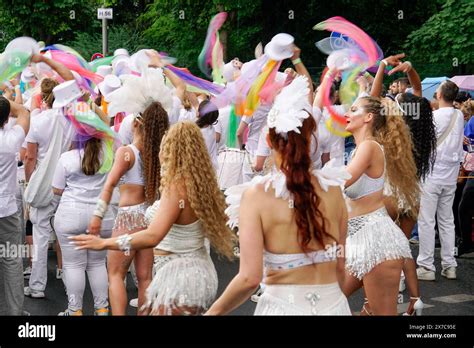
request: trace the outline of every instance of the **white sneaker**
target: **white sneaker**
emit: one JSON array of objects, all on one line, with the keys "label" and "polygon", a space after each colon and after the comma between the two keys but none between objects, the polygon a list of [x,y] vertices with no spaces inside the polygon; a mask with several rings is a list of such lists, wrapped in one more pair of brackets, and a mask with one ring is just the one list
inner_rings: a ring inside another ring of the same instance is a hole
[{"label": "white sneaker", "polygon": [[32,270],[31,266],[29,266],[25,268],[23,274],[23,275],[25,279],[29,279],[31,274]]},{"label": "white sneaker", "polygon": [[138,308],[138,298],[133,298],[135,299],[131,299],[129,303],[130,306],[136,308]]},{"label": "white sneaker", "polygon": [[447,278],[448,279],[455,279],[457,278],[456,273],[456,267],[450,267],[446,268],[441,271],[441,275]]},{"label": "white sneaker", "polygon": [[399,292],[401,292],[405,291],[406,287],[405,282],[405,277],[402,275],[400,279],[399,288]]},{"label": "white sneaker", "polygon": [[420,267],[416,269],[416,271],[418,280],[433,281],[435,280],[435,272],[427,269],[423,267]]},{"label": "white sneaker", "polygon": [[56,279],[61,280],[62,278],[63,273],[62,269],[60,269],[56,267]]},{"label": "white sneaker", "polygon": [[260,297],[263,293],[263,290],[260,286],[259,288],[256,292],[256,293],[251,296],[251,301],[257,303],[258,303]]},{"label": "white sneaker", "polygon": [[28,287],[24,287],[24,295],[29,297],[38,299],[45,298],[45,295],[43,291],[34,290],[27,286]]}]

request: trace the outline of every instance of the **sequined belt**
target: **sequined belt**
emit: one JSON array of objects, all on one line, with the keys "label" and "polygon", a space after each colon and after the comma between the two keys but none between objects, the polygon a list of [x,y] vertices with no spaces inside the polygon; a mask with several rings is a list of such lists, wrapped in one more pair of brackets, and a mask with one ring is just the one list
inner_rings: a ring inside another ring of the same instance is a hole
[{"label": "sequined belt", "polygon": [[376,221],[382,218],[386,218],[386,217],[390,218],[387,211],[385,207],[380,208],[367,214],[357,216],[349,219],[348,222],[348,236],[355,234],[368,224]]}]

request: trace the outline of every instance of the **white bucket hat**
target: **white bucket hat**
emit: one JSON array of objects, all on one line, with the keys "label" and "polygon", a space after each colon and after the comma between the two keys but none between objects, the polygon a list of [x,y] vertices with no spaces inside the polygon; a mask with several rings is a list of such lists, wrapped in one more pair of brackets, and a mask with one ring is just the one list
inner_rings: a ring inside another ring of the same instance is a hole
[{"label": "white bucket hat", "polygon": [[20,78],[23,83],[28,83],[33,81],[34,79],[35,81],[35,76],[31,68],[28,67],[22,71],[21,76]]},{"label": "white bucket hat", "polygon": [[227,82],[231,82],[235,80],[235,74],[236,70],[237,70],[232,61],[224,65],[222,74],[225,81]]},{"label": "white bucket hat", "polygon": [[127,50],[123,48],[120,48],[115,50],[113,55],[115,56],[113,57],[124,56],[128,57],[130,56],[128,51]]},{"label": "white bucket hat", "polygon": [[97,68],[96,74],[101,75],[99,76],[106,77],[108,75],[112,74],[112,70],[113,70],[112,66],[108,65],[102,65]]},{"label": "white bucket hat", "polygon": [[60,84],[53,89],[53,93],[55,97],[54,103],[53,104],[53,108],[60,108],[65,106],[81,97],[83,94],[75,80],[71,80]]},{"label": "white bucket hat", "polygon": [[279,61],[290,58],[293,54],[293,49],[294,37],[285,33],[281,33],[274,36],[270,42],[265,46],[264,52],[270,59],[274,60]]},{"label": "white bucket hat", "polygon": [[99,89],[101,93],[105,98],[107,101],[107,96],[112,92],[116,90],[121,87],[121,82],[120,80],[117,76],[113,75],[107,75],[104,79],[98,86]]}]

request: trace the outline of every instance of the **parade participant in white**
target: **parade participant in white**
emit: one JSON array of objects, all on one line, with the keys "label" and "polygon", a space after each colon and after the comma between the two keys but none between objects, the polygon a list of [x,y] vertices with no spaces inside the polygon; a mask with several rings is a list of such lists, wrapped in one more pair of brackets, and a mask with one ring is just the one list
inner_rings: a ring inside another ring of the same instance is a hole
[{"label": "parade participant in white", "polygon": [[233,242],[235,237],[225,224],[227,219],[224,212],[225,205],[224,198],[217,185],[216,177],[199,128],[193,122],[180,122],[170,128],[163,140],[160,155],[163,171],[160,202],[149,226],[145,231],[123,235],[118,238],[102,239],[96,236],[84,235],[71,238],[80,249],[87,248],[97,250],[109,249],[113,250],[132,251],[158,246],[155,255],[159,253],[155,267],[155,275],[147,293],[147,304],[152,310],[152,314],[163,315],[198,315],[207,310],[215,297],[217,289],[217,274],[213,263],[205,247],[205,238],[209,239],[212,246],[216,252],[229,258],[233,256]]},{"label": "parade participant in white", "polygon": [[247,300],[264,277],[266,286],[258,301],[255,315],[351,315],[348,303],[338,284],[338,275],[343,271],[344,259],[336,260],[335,244],[344,239],[347,226],[347,214],[340,186],[351,176],[342,168],[336,169],[329,165],[326,171],[312,171],[309,153],[310,138],[317,125],[310,114],[308,79],[300,75],[277,96],[268,117],[269,136],[277,169],[269,175],[256,177],[249,183],[231,188],[226,191],[231,228],[239,223],[240,253],[240,271],[221,296],[208,311],[208,315],[227,314]]},{"label": "parade participant in white", "polygon": [[452,208],[460,164],[463,159],[463,133],[464,129],[463,116],[461,111],[453,108],[453,103],[458,91],[457,85],[450,81],[445,81],[437,89],[437,98],[440,108],[432,113],[437,133],[437,141],[436,158],[432,172],[427,176],[422,185],[422,192],[420,204],[420,212],[418,218],[418,226],[420,245],[420,250],[417,260],[418,267],[417,274],[419,280],[435,280],[434,252],[435,246],[435,216],[437,220],[441,247],[442,270],[441,275],[449,279],[456,279],[456,271],[457,263],[454,257],[455,247],[455,235],[453,209]]},{"label": "parade participant in white", "polygon": [[24,288],[25,295],[35,298],[43,298],[47,280],[47,256],[48,244],[52,230],[50,222],[60,198],[51,193],[51,184],[55,168],[61,154],[69,149],[73,134],[73,130],[70,123],[64,116],[62,108],[80,97],[82,93],[77,85],[71,72],[63,65],[40,55],[37,60],[47,64],[57,72],[66,82],[55,87],[50,95],[41,95],[47,109],[33,118],[29,133],[26,138],[27,143],[27,152],[25,166],[25,172],[26,180],[29,184],[25,192],[25,201],[31,205],[30,214],[30,219],[33,224],[33,242],[35,253],[32,264],[32,271],[29,282],[29,286]]},{"label": "parade participant in white", "polygon": [[[15,199],[16,189],[18,184],[17,179],[17,164],[16,155],[20,150],[22,144],[29,129],[30,123],[29,112],[23,107],[0,96],[0,175],[2,179],[0,182],[0,246],[4,247],[10,245],[20,248],[22,235],[17,205]],[[11,256],[5,255],[0,256],[0,272],[2,275],[0,285],[0,315],[23,315],[23,274],[22,255]],[[17,118],[16,125],[7,130],[3,128],[8,121],[10,113],[12,117]]]}]

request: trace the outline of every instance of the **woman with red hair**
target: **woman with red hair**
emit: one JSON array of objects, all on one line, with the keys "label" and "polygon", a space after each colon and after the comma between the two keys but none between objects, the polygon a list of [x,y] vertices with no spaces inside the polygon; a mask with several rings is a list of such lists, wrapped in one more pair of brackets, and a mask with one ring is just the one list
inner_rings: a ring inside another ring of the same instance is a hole
[{"label": "woman with red hair", "polygon": [[253,293],[263,279],[266,286],[255,311],[256,315],[351,315],[347,300],[338,283],[339,278],[344,272],[344,260],[337,258],[337,244],[345,238],[347,226],[347,212],[340,186],[350,177],[344,169],[333,168],[330,162],[324,170],[312,171],[310,152],[311,135],[317,127],[310,111],[308,80],[300,75],[277,96],[268,116],[269,135],[268,142],[272,149],[276,168],[270,175],[256,177],[249,183],[230,188],[226,192],[230,206],[227,210],[231,227],[235,227],[239,222],[240,252],[240,269],[220,298],[209,308],[208,315],[219,315],[229,313],[247,300]]}]

